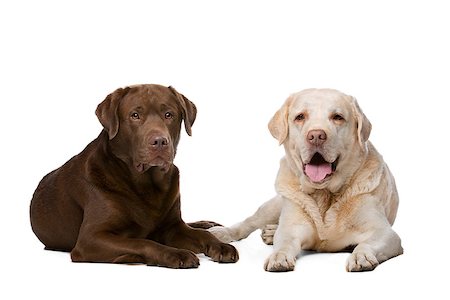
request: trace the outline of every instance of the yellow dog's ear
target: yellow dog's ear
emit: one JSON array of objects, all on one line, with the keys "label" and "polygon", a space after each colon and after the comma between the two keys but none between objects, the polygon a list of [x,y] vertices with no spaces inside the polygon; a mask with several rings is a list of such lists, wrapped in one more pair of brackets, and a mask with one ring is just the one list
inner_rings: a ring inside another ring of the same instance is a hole
[{"label": "yellow dog's ear", "polygon": [[370,122],[366,116],[362,111],[356,99],[357,98],[351,97],[350,102],[351,100],[354,117],[357,123],[357,135],[359,143],[362,148],[365,148],[365,144],[368,140],[371,132],[372,126]]},{"label": "yellow dog's ear", "polygon": [[269,130],[273,137],[278,140],[279,144],[282,145],[286,139],[288,135],[289,131],[288,121],[289,109],[293,100],[292,94],[285,102],[281,108],[277,111],[270,121],[268,125]]}]

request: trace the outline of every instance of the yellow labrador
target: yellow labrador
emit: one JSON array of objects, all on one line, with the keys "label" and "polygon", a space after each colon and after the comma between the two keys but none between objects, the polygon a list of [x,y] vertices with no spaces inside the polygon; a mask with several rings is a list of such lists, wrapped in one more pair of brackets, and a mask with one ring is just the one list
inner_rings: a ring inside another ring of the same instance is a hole
[{"label": "yellow labrador", "polygon": [[276,183],[277,196],[265,203],[251,216],[245,220],[230,227],[213,227],[209,229],[214,235],[224,242],[243,239],[258,228],[263,229],[262,237],[265,242],[274,245],[274,250],[265,263],[264,268],[268,271],[289,271],[294,270],[296,259],[302,249],[325,252],[335,252],[352,248],[353,252],[347,261],[346,271],[365,271],[372,270],[380,263],[403,253],[400,237],[391,228],[396,216],[398,205],[398,196],[394,179],[382,157],[368,140],[371,129],[371,124],[359,107],[355,98],[331,89],[308,89],[290,96],[269,123],[269,131],[285,148],[285,156],[281,161]]}]

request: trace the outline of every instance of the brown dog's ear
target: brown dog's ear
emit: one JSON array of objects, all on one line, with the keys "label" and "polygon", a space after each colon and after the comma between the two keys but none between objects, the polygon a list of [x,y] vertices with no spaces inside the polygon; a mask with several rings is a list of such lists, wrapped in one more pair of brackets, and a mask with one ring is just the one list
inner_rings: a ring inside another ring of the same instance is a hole
[{"label": "brown dog's ear", "polygon": [[351,100],[354,116],[357,122],[357,135],[359,143],[361,147],[365,148],[365,144],[368,140],[370,135],[372,126],[370,122],[361,109],[356,99],[357,98],[351,97],[350,102]]},{"label": "brown dog's ear", "polygon": [[290,96],[285,102],[281,108],[277,111],[270,121],[268,125],[269,130],[273,137],[278,140],[280,145],[282,145],[286,139],[289,133],[288,118],[289,107],[293,100],[293,96]]},{"label": "brown dog's ear", "polygon": [[185,130],[190,137],[192,134],[191,128],[196,118],[197,110],[195,105],[183,95],[175,90],[176,89],[171,86],[167,87],[175,94],[177,98],[182,109],[182,115],[184,122],[185,126]]},{"label": "brown dog's ear", "polygon": [[108,133],[109,139],[112,140],[116,135],[119,129],[119,120],[118,109],[120,101],[128,92],[131,88],[127,87],[125,88],[120,88],[116,90],[112,93],[107,96],[104,101],[99,104],[96,110],[96,114],[100,122],[104,128]]}]

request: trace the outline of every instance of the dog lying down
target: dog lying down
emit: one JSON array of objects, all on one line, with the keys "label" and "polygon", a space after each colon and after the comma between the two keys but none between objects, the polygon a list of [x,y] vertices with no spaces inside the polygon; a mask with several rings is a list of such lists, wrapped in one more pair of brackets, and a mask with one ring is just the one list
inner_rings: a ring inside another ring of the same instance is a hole
[{"label": "dog lying down", "polygon": [[233,246],[222,243],[210,233],[203,229],[192,227],[205,227],[205,222],[186,224],[181,217],[179,181],[179,170],[173,163],[179,141],[182,122],[188,135],[195,120],[197,110],[195,105],[172,87],[150,84],[142,84],[117,89],[98,105],[96,114],[103,127],[102,132],[83,151],[43,178],[35,192],[30,207],[30,218],[33,231],[47,249],[70,251],[73,262],[136,263],[173,268],[197,268],[200,262],[197,253],[203,253],[215,262],[232,263],[238,260],[238,253]]},{"label": "dog lying down", "polygon": [[264,265],[265,271],[294,271],[296,258],[302,250],[314,250],[322,252],[336,252],[354,248],[346,266],[347,271],[371,271],[380,263],[403,253],[400,237],[391,228],[396,216],[398,205],[398,196],[394,179],[382,157],[368,140],[372,125],[361,110],[355,98],[331,89],[309,89],[291,95],[273,117],[269,124],[270,133],[285,147],[285,156],[281,159],[279,171],[275,183],[277,196],[265,203],[250,217],[230,227],[213,227],[208,230],[223,242],[228,242],[243,239],[258,228],[262,229],[262,237],[265,243],[274,245],[273,253],[269,256]]}]

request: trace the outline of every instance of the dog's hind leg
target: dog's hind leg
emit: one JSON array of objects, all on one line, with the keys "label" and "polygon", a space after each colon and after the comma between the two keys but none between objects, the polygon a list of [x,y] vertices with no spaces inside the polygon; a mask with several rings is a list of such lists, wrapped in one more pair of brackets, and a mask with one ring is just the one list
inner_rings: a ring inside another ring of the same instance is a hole
[{"label": "dog's hind leg", "polygon": [[207,229],[220,240],[226,243],[243,239],[249,236],[253,232],[258,229],[263,229],[266,225],[271,224],[277,224],[281,212],[282,202],[283,202],[281,196],[276,196],[262,205],[258,209],[254,214],[243,221],[235,224],[229,227],[217,226]]}]

